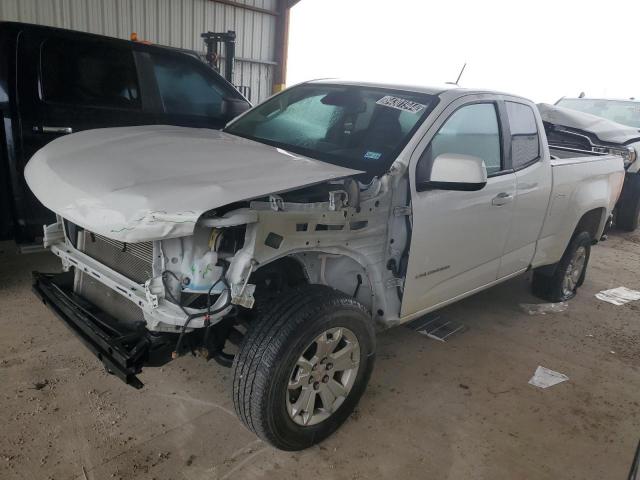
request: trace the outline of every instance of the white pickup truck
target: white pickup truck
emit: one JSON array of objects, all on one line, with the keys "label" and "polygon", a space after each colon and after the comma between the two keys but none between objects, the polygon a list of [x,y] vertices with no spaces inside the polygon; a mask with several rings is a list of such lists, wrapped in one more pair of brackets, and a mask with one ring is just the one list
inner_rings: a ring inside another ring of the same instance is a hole
[{"label": "white pickup truck", "polygon": [[25,172],[30,187],[39,200],[58,215],[57,223],[45,227],[45,245],[62,260],[64,274],[34,273],[34,290],[116,375],[136,387],[143,386],[136,376],[145,365],[158,365],[191,350],[233,368],[233,402],[241,421],[261,438],[282,450],[300,450],[326,438],[349,416],[366,387],[375,359],[375,328],[396,326],[533,269],[533,290],[548,301],[568,300],[583,282],[592,245],[600,239],[623,185],[623,158],[614,155],[551,159],[537,106],[520,97],[484,91],[427,88],[316,80],[290,88],[233,120],[224,131],[163,126],[132,127],[86,131],[55,140],[33,156]]}]

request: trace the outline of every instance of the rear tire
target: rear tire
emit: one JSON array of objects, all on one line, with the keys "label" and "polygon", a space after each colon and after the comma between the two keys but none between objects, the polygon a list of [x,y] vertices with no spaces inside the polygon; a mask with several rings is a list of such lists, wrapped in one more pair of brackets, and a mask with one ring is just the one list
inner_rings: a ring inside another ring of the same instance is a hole
[{"label": "rear tire", "polygon": [[366,308],[354,299],[338,291],[322,285],[306,285],[285,292],[273,301],[247,332],[233,365],[233,401],[236,412],[246,427],[262,439],[277,448],[290,451],[305,449],[323,440],[336,430],[350,415],[364,391],[370,377],[375,357],[375,336],[372,319]]},{"label": "rear tire", "polygon": [[586,274],[592,242],[592,236],[586,232],[581,232],[573,237],[561,259],[554,267],[551,274],[547,273],[548,267],[535,271],[533,277],[532,288],[534,295],[550,302],[560,302],[569,300],[575,296],[579,287],[583,284]]},{"label": "rear tire", "polygon": [[618,209],[616,220],[616,226],[621,229],[628,231],[633,231],[638,228],[640,221],[640,172],[631,175],[627,173],[627,179],[624,188],[625,190],[629,189],[628,194],[626,190],[621,194],[622,201]]}]

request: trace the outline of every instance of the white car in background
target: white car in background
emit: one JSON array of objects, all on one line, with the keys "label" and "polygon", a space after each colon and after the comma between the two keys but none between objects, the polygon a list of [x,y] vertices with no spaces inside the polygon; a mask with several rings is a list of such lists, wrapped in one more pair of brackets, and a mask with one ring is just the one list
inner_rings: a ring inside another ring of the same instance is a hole
[{"label": "white car in background", "polygon": [[623,157],[626,173],[624,187],[616,209],[616,226],[628,231],[634,231],[640,223],[640,148],[640,102],[633,100],[583,98],[561,98],[554,106],[542,104],[541,112],[546,128],[550,146],[569,150],[619,154]]}]

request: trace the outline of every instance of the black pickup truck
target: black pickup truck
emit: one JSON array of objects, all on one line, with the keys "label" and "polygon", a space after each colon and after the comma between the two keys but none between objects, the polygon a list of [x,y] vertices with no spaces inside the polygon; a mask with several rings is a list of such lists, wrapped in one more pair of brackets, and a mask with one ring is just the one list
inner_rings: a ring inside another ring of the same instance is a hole
[{"label": "black pickup truck", "polygon": [[0,241],[13,239],[20,244],[34,243],[42,234],[42,225],[52,222],[54,215],[41,205],[27,187],[23,174],[25,165],[35,152],[57,137],[79,131],[106,127],[157,124],[161,124],[221,129],[230,119],[250,107],[249,103],[234,87],[215,71],[192,55],[174,49],[68,30],[11,22],[0,22],[0,105],[3,121],[0,137]]}]

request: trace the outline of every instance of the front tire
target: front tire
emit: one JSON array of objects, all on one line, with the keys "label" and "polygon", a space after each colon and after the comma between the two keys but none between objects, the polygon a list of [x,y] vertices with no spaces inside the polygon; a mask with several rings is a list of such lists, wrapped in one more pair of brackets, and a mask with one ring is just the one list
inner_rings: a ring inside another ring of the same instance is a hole
[{"label": "front tire", "polygon": [[307,448],[329,436],[346,420],[355,407],[366,387],[373,367],[375,355],[375,335],[371,317],[364,306],[351,297],[329,287],[318,285],[305,285],[285,292],[270,305],[247,333],[233,364],[233,399],[236,412],[244,424],[259,437],[279,449],[293,451]]},{"label": "front tire", "polygon": [[554,267],[550,276],[546,271],[549,267],[544,267],[533,274],[532,290],[535,295],[550,302],[560,302],[569,300],[575,296],[579,287],[583,284],[588,264],[592,242],[592,236],[586,232],[581,232],[573,237],[561,259]]}]

